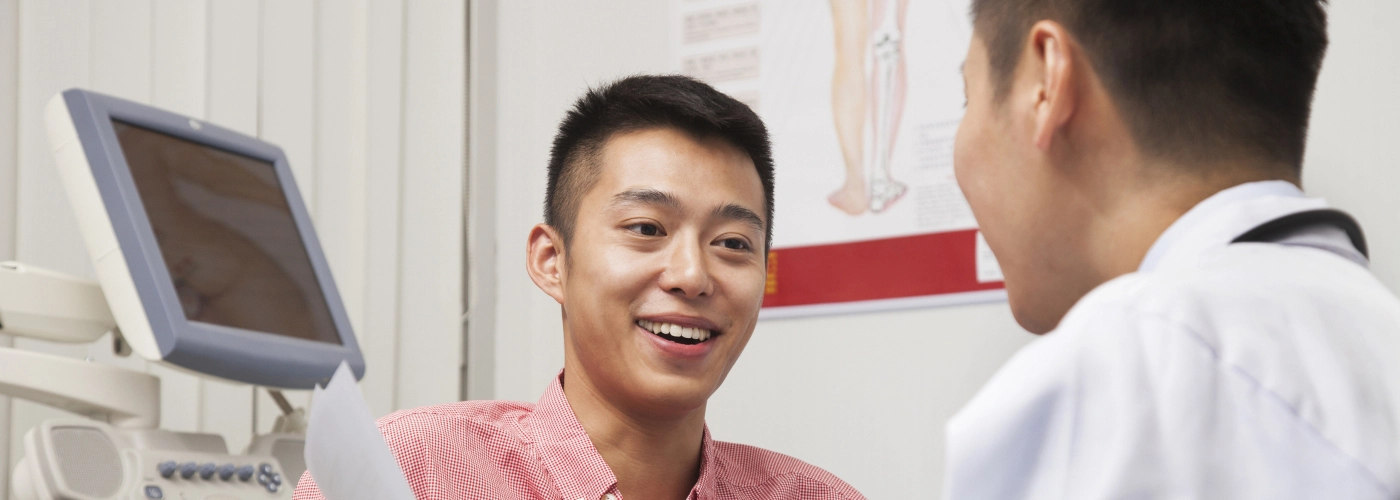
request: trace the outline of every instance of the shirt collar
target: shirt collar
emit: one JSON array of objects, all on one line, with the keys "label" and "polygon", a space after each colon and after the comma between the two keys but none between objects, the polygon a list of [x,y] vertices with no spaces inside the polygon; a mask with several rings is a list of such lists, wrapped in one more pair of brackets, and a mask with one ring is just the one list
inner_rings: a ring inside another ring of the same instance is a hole
[{"label": "shirt collar", "polygon": [[[524,423],[540,452],[540,460],[565,500],[598,500],[608,493],[617,493],[617,478],[594,446],[568,402],[563,390],[563,370],[560,371]],[[713,498],[720,472],[715,459],[715,448],[706,425],[702,437],[702,454],[699,478],[688,499]]]},{"label": "shirt collar", "polygon": [[702,454],[700,472],[697,482],[688,498],[690,500],[717,498],[717,484],[721,473],[719,469],[720,465],[717,459],[716,451],[707,424],[702,436]]},{"label": "shirt collar", "polygon": [[539,459],[565,500],[599,500],[607,493],[615,491],[617,483],[616,477],[594,446],[566,399],[562,386],[563,372],[561,371],[537,403],[526,424],[539,451]]},{"label": "shirt collar", "polygon": [[1281,216],[1301,211],[1328,207],[1322,199],[1306,198],[1298,187],[1286,181],[1273,180],[1245,183],[1223,190],[1200,202],[1177,220],[1159,237],[1147,253],[1139,267],[1139,272],[1147,272],[1179,264],[1191,264],[1206,250],[1227,245],[1236,237],[1259,225]]}]

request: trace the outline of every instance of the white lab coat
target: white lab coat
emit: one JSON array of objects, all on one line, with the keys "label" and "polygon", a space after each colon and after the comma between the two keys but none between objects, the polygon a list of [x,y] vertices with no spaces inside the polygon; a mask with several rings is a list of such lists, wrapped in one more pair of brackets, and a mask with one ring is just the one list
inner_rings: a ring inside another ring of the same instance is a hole
[{"label": "white lab coat", "polygon": [[1290,243],[1229,243],[1250,229],[1287,214],[1327,207],[1322,200],[1305,198],[1292,184],[1275,181],[1239,185],[1203,201],[1170,227],[1153,246],[1139,271],[1104,283],[1079,301],[1055,330],[1020,350],[947,425],[946,499],[1233,499],[1272,498],[1382,499],[1400,497],[1400,473],[1396,365],[1400,363],[1400,301],[1370,273],[1341,230],[1318,231],[1310,239],[1352,251],[1328,251],[1304,238]]}]

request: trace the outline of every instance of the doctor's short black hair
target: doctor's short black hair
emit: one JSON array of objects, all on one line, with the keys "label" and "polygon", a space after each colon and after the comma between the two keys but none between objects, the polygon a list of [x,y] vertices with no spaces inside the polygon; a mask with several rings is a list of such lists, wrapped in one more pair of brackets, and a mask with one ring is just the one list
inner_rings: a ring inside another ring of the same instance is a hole
[{"label": "doctor's short black hair", "polygon": [[758,172],[765,198],[765,250],[771,243],[773,208],[773,164],[770,141],[765,125],[749,106],[693,78],[676,75],[638,75],[621,79],[587,91],[574,105],[561,122],[553,142],[549,163],[545,208],[545,223],[558,230],[566,247],[571,240],[576,216],[583,196],[597,181],[601,169],[599,158],[606,141],[620,133],[661,128],[673,128],[688,133],[697,138],[720,138],[748,154]]},{"label": "doctor's short black hair", "polygon": [[1216,160],[1261,159],[1290,167],[1294,175],[1300,174],[1314,89],[1328,43],[1325,0],[972,0],[971,10],[975,31],[986,45],[998,102],[1005,100],[1030,29],[1039,20],[1054,20],[1071,32],[1115,101],[1139,146],[1149,155],[1185,164]]}]

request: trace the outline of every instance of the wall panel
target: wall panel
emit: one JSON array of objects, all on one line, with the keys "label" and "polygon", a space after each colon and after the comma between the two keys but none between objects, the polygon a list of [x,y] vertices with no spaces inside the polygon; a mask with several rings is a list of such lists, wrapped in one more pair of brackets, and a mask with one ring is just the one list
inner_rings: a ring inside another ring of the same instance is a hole
[{"label": "wall panel", "polygon": [[405,2],[404,97],[402,203],[400,259],[401,267],[398,366],[422,366],[414,370],[399,370],[396,391],[398,405],[410,407],[454,401],[459,398],[462,356],[462,287],[463,215],[466,45],[465,32],[465,2],[446,0]]},{"label": "wall panel", "polygon": [[[12,260],[14,256],[15,232],[16,160],[17,90],[18,58],[18,0],[0,0],[0,261]],[[10,437],[11,403],[8,397],[0,396],[0,498],[7,498],[9,494],[9,474],[4,472],[12,469],[10,458]],[[13,341],[9,336],[0,334],[0,348],[12,347]]]},{"label": "wall panel", "polygon": [[496,260],[499,244],[497,230],[497,155],[495,129],[498,123],[499,75],[498,51],[485,49],[498,41],[499,9],[497,2],[470,2],[469,25],[469,49],[468,188],[467,259],[469,263],[466,291],[468,317],[466,367],[467,395],[469,399],[494,399],[496,394],[496,321],[498,297]]},{"label": "wall panel", "polygon": [[153,0],[150,10],[150,52],[153,62],[149,73],[151,102],[156,105],[179,113],[202,118],[206,117],[207,72],[208,8],[205,0]]},{"label": "wall panel", "polygon": [[259,134],[260,30],[261,11],[259,2],[240,0],[208,0],[207,31],[207,118],[211,121],[245,134],[255,136]]},{"label": "wall panel", "polygon": [[398,406],[395,399],[399,305],[399,251],[402,184],[401,180],[402,152],[401,145],[403,97],[403,46],[404,0],[370,0],[367,19],[365,153],[365,223],[363,293],[364,315],[357,336],[368,367],[361,384],[372,411],[381,415]]},{"label": "wall panel", "polygon": [[89,68],[90,72],[88,87],[92,90],[140,102],[149,102],[152,93],[151,85],[153,74],[151,61],[153,51],[152,0],[110,0],[91,2],[91,27]]},{"label": "wall panel", "polygon": [[[15,244],[16,175],[17,162],[16,143],[19,39],[18,26],[19,0],[0,0],[0,260],[10,260],[14,258]],[[0,412],[0,418],[6,418],[5,412]]]}]

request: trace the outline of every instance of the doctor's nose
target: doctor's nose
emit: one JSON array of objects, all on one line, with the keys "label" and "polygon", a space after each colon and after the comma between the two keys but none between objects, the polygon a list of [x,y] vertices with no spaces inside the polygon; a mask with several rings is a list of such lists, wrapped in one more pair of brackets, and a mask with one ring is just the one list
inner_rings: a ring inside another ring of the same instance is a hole
[{"label": "doctor's nose", "polygon": [[659,285],[670,293],[689,299],[697,298],[710,295],[713,290],[713,281],[706,263],[703,249],[693,244],[677,244],[671,249],[666,266],[659,279]]}]

